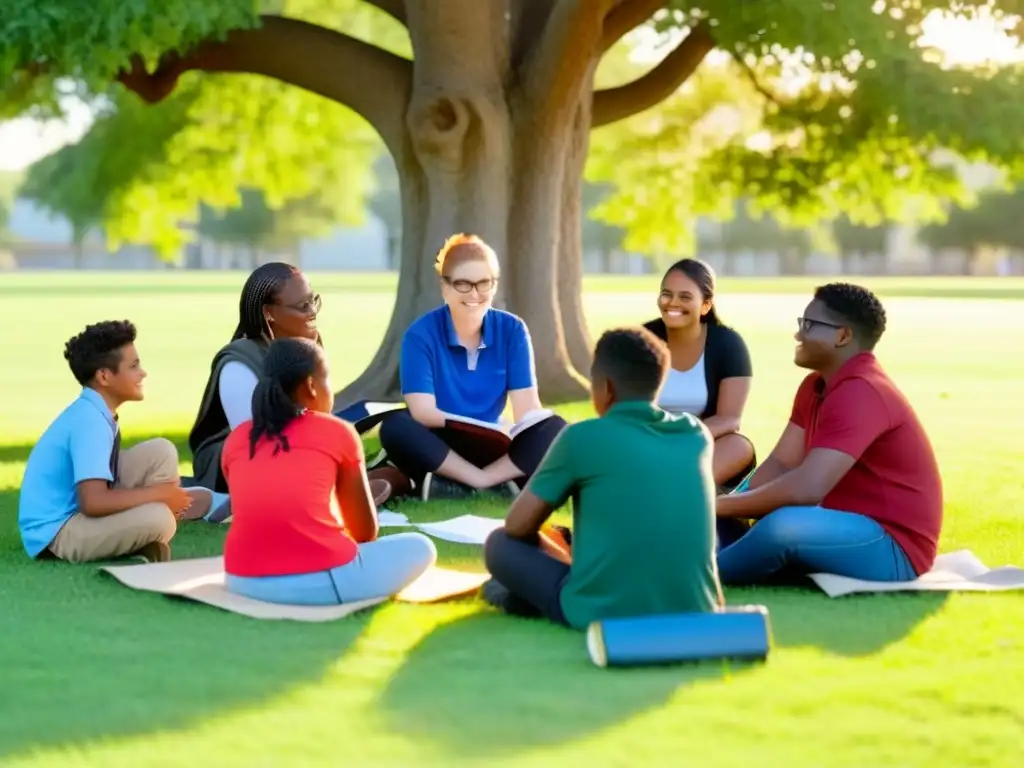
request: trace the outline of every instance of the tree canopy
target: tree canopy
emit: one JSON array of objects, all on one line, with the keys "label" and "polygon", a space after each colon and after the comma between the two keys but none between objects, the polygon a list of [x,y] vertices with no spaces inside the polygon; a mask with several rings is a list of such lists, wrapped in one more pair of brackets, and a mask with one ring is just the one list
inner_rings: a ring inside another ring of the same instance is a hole
[{"label": "tree canopy", "polygon": [[[1024,3],[938,0],[826,3],[819,0],[685,1],[627,0],[609,3],[621,29],[647,22],[669,54],[649,75],[595,99],[595,125],[617,122],[594,133],[588,178],[616,189],[598,210],[598,218],[629,231],[626,246],[646,251],[692,249],[692,223],[697,214],[730,217],[734,201],[744,196],[783,220],[809,221],[847,214],[854,223],[874,224],[906,215],[905,197],[963,200],[965,194],[950,166],[936,163],[930,153],[939,148],[1019,171],[1018,68],[989,66],[968,71],[942,67],[937,52],[918,46],[923,23],[932,10],[997,17],[1021,12]],[[180,221],[194,219],[199,200],[218,205],[238,204],[239,187],[263,189],[272,208],[326,186],[342,220],[357,221],[373,182],[370,166],[380,147],[369,126],[343,106],[269,78],[186,75],[170,98],[149,107],[121,88],[140,61],[152,68],[167,52],[185,52],[234,30],[257,28],[261,13],[278,13],[329,27],[403,56],[412,52],[409,35],[393,16],[406,17],[402,0],[325,0],[98,0],[90,5],[38,0],[0,8],[0,113],[56,114],[61,96],[74,92],[96,104],[101,116],[85,143],[103,159],[64,177],[64,186],[112,190],[103,208],[112,238],[149,242],[171,249],[181,244]],[[696,68],[681,60],[694,55],[681,32],[696,24],[709,31],[722,57],[710,61],[680,90],[678,71]],[[510,9],[544,2],[505,0]],[[638,103],[662,106],[632,116]]]}]

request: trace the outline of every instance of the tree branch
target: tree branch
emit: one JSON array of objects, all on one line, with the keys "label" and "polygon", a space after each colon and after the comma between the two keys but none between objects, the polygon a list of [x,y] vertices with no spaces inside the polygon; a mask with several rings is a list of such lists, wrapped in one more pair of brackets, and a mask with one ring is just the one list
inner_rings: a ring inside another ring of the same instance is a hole
[{"label": "tree branch", "polygon": [[775,93],[770,90],[761,83],[755,71],[739,52],[732,50],[730,52],[731,56],[741,69],[756,91],[757,91],[768,101],[777,105],[781,106],[781,102]]},{"label": "tree branch", "polygon": [[636,80],[619,87],[594,92],[592,127],[599,127],[627,118],[656,105],[676,91],[694,72],[706,56],[715,46],[708,27],[703,23],[695,26],[685,38],[657,65],[650,72]]},{"label": "tree branch", "polygon": [[575,109],[575,93],[581,92],[586,77],[596,59],[606,16],[621,0],[559,0],[554,5],[537,45],[524,65],[524,75],[522,79],[528,95],[539,109],[537,116],[542,118],[552,115],[560,106]]},{"label": "tree branch", "polygon": [[363,0],[382,11],[397,21],[403,24],[407,24],[406,10],[404,0]]},{"label": "tree branch", "polygon": [[648,20],[660,9],[666,5],[666,0],[623,0],[605,19],[601,46],[601,50],[606,51],[628,33]]},{"label": "tree branch", "polygon": [[367,43],[327,28],[297,20],[276,16],[263,16],[260,28],[231,31],[223,41],[206,41],[185,54],[171,53],[163,55],[154,73],[148,73],[140,56],[132,57],[131,68],[118,74],[117,80],[151,104],[161,101],[173,91],[181,75],[192,70],[216,73],[247,73],[264,75],[303,88],[349,107],[366,119],[376,129],[395,156],[401,151],[404,128],[404,114],[411,86],[411,62]]}]

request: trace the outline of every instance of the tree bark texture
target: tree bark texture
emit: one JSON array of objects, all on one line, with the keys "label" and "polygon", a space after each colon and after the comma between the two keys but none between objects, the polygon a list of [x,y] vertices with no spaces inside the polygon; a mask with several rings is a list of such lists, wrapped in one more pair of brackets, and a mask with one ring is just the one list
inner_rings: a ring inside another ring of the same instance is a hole
[{"label": "tree bark texture", "polygon": [[411,62],[335,31],[291,19],[267,15],[258,29],[237,31],[185,54],[167,54],[152,74],[137,57],[118,80],[150,102],[165,98],[185,70],[261,73],[303,87],[353,108],[378,131],[392,155],[400,178],[402,225],[400,277],[394,309],[379,350],[365,371],[337,396],[337,404],[399,396],[398,365],[402,334],[414,319],[440,303],[439,282],[434,270],[435,255],[447,236],[460,232],[478,234],[494,247],[503,269],[496,303],[521,316],[532,332],[541,397],[546,403],[581,398],[587,394],[592,343],[582,308],[581,185],[591,126],[611,123],[654,105],[681,84],[711,48],[709,31],[698,27],[652,73],[633,84],[594,94],[593,77],[601,55],[620,37],[649,18],[664,2],[639,0],[367,0],[408,27],[414,55]]},{"label": "tree bark texture", "polygon": [[405,122],[408,135],[405,151],[395,158],[402,184],[419,187],[419,195],[403,195],[403,256],[397,303],[379,352],[364,373],[338,395],[339,406],[365,398],[399,396],[397,361],[403,332],[418,315],[437,306],[440,298],[433,262],[442,241],[455,232],[477,233],[495,248],[503,265],[498,304],[524,318],[533,338],[539,387],[546,403],[586,396],[591,344],[581,304],[582,285],[580,191],[587,146],[592,76],[599,56],[596,47],[585,57],[583,70],[563,82],[567,92],[553,99],[549,89],[537,88],[532,81],[546,65],[544,45],[558,46],[546,36],[567,12],[548,0],[532,0],[512,6],[503,2],[409,0],[406,9],[414,56],[411,92]]}]

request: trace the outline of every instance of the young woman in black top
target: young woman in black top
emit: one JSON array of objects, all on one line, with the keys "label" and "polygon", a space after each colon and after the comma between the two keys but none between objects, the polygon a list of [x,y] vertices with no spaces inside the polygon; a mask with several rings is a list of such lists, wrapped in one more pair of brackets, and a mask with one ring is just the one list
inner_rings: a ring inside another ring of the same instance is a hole
[{"label": "young woman in black top", "polygon": [[663,277],[658,302],[661,317],[646,324],[646,328],[667,343],[671,354],[671,370],[659,396],[658,405],[664,410],[675,413],[691,413],[702,420],[715,439],[713,465],[714,478],[720,489],[727,491],[736,487],[756,466],[755,450],[750,440],[740,433],[741,419],[751,386],[752,368],[749,352],[741,336],[734,330],[722,324],[714,308],[715,276],[710,267],[698,259],[684,259],[672,265]]}]

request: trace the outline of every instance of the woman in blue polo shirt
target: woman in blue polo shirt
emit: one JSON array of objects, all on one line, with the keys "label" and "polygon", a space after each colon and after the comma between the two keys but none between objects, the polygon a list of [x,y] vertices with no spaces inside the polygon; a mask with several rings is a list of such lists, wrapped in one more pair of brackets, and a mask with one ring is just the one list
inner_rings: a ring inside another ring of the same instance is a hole
[{"label": "woman in blue polo shirt", "polygon": [[[404,334],[400,363],[401,390],[408,408],[388,418],[381,424],[380,439],[389,463],[409,479],[423,499],[464,495],[480,489],[509,490],[515,493],[537,467],[565,421],[540,408],[531,340],[525,324],[519,317],[491,306],[500,268],[494,251],[477,236],[459,234],[448,239],[436,260],[444,305],[418,318]],[[507,447],[492,437],[510,400],[515,423],[521,426]]]},{"label": "woman in blue polo shirt", "polygon": [[646,324],[646,328],[667,343],[671,356],[671,370],[658,398],[658,406],[671,413],[689,413],[701,419],[714,437],[713,473],[716,484],[724,491],[734,490],[756,467],[754,445],[740,431],[741,419],[751,386],[752,366],[748,349],[742,337],[734,330],[722,324],[714,307],[715,275],[708,265],[698,259],[683,259],[670,266],[662,280],[658,300],[661,317]]}]

